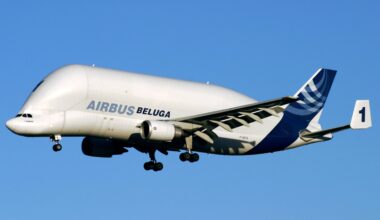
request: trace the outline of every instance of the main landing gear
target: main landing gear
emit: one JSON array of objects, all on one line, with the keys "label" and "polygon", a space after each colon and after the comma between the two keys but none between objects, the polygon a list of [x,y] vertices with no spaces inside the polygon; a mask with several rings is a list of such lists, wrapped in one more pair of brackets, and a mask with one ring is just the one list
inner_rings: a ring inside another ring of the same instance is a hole
[{"label": "main landing gear", "polygon": [[192,162],[197,162],[199,159],[199,155],[197,153],[185,152],[186,153],[182,153],[179,155],[179,159],[183,162],[187,161]]},{"label": "main landing gear", "polygon": [[62,145],[59,143],[62,138],[61,135],[54,135],[49,138],[55,143],[52,148],[54,152],[57,152],[62,150]]},{"label": "main landing gear", "polygon": [[189,136],[185,138],[185,147],[187,151],[187,152],[182,153],[179,155],[179,159],[183,162],[187,161],[192,162],[197,162],[199,159],[199,155],[196,153],[192,153],[191,151],[193,147],[193,136]]},{"label": "main landing gear", "polygon": [[163,164],[161,162],[157,162],[155,156],[155,151],[157,150],[153,149],[149,151],[149,156],[151,160],[151,161],[144,163],[144,169],[148,171],[148,170],[152,170],[156,172],[159,171],[161,171],[163,168]]}]

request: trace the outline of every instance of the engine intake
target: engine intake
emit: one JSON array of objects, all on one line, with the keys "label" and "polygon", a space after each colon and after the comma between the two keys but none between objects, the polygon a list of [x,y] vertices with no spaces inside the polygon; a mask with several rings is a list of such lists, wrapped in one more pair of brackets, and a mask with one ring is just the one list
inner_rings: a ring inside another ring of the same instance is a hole
[{"label": "engine intake", "polygon": [[98,138],[92,137],[85,137],[82,142],[82,151],[85,155],[89,156],[98,157],[111,157],[114,155],[119,155],[127,151],[124,147],[117,143],[113,140],[109,139]]},{"label": "engine intake", "polygon": [[144,121],[141,126],[141,136],[143,139],[157,141],[171,141],[176,138],[179,138],[184,136],[184,131],[180,128],[172,124],[166,122],[160,121]]}]

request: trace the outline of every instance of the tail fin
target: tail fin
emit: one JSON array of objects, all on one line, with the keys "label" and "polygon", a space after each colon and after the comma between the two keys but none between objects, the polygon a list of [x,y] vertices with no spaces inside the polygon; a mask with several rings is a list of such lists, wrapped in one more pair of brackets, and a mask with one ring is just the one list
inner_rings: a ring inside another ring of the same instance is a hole
[{"label": "tail fin", "polygon": [[337,71],[325,69],[319,69],[295,95],[299,100],[288,105],[285,110],[283,116],[279,122],[274,128],[252,151],[252,153],[258,152],[262,153],[282,150],[292,145],[300,137],[300,133],[312,125],[318,129],[314,130],[321,130],[318,121],[325,103]]},{"label": "tail fin", "polygon": [[286,109],[285,114],[289,114],[289,116],[295,116],[301,120],[309,122],[311,121],[318,122],[320,116],[327,98],[336,74],[336,70],[323,69],[319,69],[307,82],[305,85],[303,85],[295,95],[295,96],[299,98],[299,101],[290,104]]}]

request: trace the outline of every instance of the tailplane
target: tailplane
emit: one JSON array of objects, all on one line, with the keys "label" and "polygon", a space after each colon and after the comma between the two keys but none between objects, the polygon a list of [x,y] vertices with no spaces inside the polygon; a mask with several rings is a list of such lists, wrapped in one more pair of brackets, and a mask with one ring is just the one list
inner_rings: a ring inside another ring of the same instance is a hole
[{"label": "tailplane", "polygon": [[349,124],[342,126],[324,130],[322,130],[314,132],[304,131],[306,132],[301,133],[301,138],[305,141],[309,141],[315,139],[332,138],[332,134],[343,130],[350,129],[350,128],[355,130],[358,129],[366,129],[371,127],[372,125],[371,113],[370,108],[370,104],[369,100],[357,100],[354,109],[350,124]]}]

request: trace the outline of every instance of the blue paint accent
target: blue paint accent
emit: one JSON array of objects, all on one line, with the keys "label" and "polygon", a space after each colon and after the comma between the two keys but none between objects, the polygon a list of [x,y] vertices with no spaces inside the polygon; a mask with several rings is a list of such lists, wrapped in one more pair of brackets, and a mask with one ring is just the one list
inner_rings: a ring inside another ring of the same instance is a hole
[{"label": "blue paint accent", "polygon": [[246,154],[256,154],[265,153],[283,150],[297,140],[299,136],[299,132],[307,128],[310,122],[323,108],[336,74],[336,70],[321,69],[303,88],[300,92],[296,94],[300,99],[299,101],[292,103],[287,107],[281,120],[267,136],[255,147]]}]

